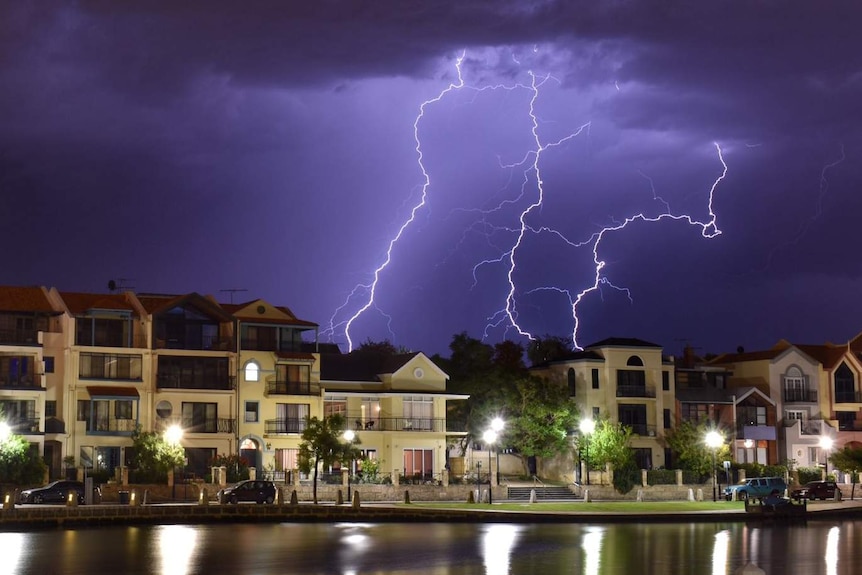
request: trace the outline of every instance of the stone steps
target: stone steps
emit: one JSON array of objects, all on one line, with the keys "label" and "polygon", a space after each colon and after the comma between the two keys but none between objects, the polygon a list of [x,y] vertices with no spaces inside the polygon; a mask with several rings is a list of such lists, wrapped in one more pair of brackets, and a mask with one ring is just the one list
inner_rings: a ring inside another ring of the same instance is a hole
[{"label": "stone steps", "polygon": [[508,499],[515,501],[530,501],[531,491],[535,490],[537,501],[570,501],[581,499],[567,487],[553,486],[539,486],[537,487],[508,487]]}]

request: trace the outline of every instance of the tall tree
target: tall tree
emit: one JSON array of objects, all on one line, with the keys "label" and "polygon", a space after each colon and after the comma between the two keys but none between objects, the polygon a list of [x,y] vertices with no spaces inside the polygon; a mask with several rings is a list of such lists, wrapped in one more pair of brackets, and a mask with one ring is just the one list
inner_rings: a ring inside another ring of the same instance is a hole
[{"label": "tall tree", "polygon": [[337,462],[348,461],[356,455],[356,445],[359,441],[348,442],[344,439],[345,421],[344,417],[338,413],[324,418],[311,417],[306,420],[306,426],[301,436],[303,442],[299,445],[298,466],[302,472],[307,473],[313,470],[313,503],[318,504],[317,490],[319,467],[328,467]]},{"label": "tall tree", "polygon": [[608,464],[617,467],[623,467],[634,454],[629,444],[632,429],[619,423],[612,422],[604,418],[597,422],[594,432],[588,436],[581,437],[579,446],[583,451],[582,456],[587,462],[588,466],[601,468]]},{"label": "tall tree", "polygon": [[185,463],[185,450],[179,443],[173,443],[166,440],[163,434],[155,432],[143,432],[139,426],[132,436],[134,459],[133,463],[137,481],[163,481],[169,471]]}]

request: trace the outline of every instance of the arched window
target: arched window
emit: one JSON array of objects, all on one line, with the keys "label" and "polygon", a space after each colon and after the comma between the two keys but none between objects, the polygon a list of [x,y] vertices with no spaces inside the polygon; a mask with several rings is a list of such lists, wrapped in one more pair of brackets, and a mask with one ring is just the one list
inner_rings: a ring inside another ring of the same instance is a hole
[{"label": "arched window", "polygon": [[626,365],[629,366],[644,366],[643,362],[639,356],[633,355],[628,358]]},{"label": "arched window", "polygon": [[259,381],[259,377],[260,367],[258,363],[254,360],[250,360],[245,364],[244,369],[244,377],[246,381],[251,382],[255,382]]},{"label": "arched window", "polygon": [[848,367],[846,363],[842,363],[836,371],[834,377],[835,399],[836,403],[852,403],[856,402],[855,383],[855,379],[852,370]]},{"label": "arched window", "polygon": [[574,368],[569,368],[567,373],[569,394],[573,398],[576,394],[576,376]]}]

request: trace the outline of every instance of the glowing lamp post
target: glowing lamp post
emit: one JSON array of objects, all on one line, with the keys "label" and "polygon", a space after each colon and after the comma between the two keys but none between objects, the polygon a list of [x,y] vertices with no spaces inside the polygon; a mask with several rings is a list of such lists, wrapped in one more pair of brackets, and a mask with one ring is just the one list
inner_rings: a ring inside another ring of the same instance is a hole
[{"label": "glowing lamp post", "polygon": [[723,445],[723,437],[716,431],[709,431],[705,437],[705,443],[712,451],[712,476],[713,502],[717,501],[717,483],[716,460],[716,455],[717,449]]},{"label": "glowing lamp post", "polygon": [[483,435],[483,440],[488,451],[488,462],[489,484],[489,504],[492,504],[492,491],[491,468],[491,448],[497,438],[497,432],[492,429],[487,429]]},{"label": "glowing lamp post", "polygon": [[11,427],[5,422],[0,422],[0,444],[4,443],[10,438],[11,434]]},{"label": "glowing lamp post", "polygon": [[[183,429],[178,425],[174,424],[167,428],[164,434],[165,441],[172,446],[179,446],[183,435]],[[173,473],[174,471],[174,476],[172,484],[172,498],[176,500],[176,466],[174,466]]]},{"label": "glowing lamp post", "polygon": [[[352,502],[351,495],[351,476],[353,464],[352,449],[349,464],[348,470],[347,485],[347,498],[348,502]],[[356,435],[352,429],[346,429],[343,434],[343,438],[347,443],[349,447],[352,446],[353,442],[356,437]]]},{"label": "glowing lamp post", "polygon": [[828,452],[832,449],[834,442],[832,438],[828,436],[821,436],[819,443],[820,448],[824,453],[824,473],[828,479]]},{"label": "glowing lamp post", "polygon": [[594,420],[588,418],[581,421],[579,427],[579,429],[585,438],[584,443],[584,447],[586,467],[586,484],[590,485],[589,454],[589,442],[590,436],[595,430],[596,424]]},{"label": "glowing lamp post", "polygon": [[[498,439],[502,431],[505,426],[505,422],[501,418],[497,417],[492,420],[491,424],[491,428],[497,435]],[[496,461],[496,469],[497,485],[500,485],[500,479],[499,456],[499,446],[496,451],[495,457]]]}]

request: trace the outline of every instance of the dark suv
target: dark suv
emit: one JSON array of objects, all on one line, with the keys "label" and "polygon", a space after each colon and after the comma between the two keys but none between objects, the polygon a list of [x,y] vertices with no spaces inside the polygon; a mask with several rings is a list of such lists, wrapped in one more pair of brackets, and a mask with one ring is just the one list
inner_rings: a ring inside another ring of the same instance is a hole
[{"label": "dark suv", "polygon": [[808,499],[812,500],[821,499],[825,500],[828,499],[842,500],[842,493],[840,489],[834,481],[812,481],[800,487],[794,488],[791,492],[791,498],[795,500]]},{"label": "dark suv", "polygon": [[70,492],[75,492],[79,504],[84,504],[84,484],[78,481],[60,480],[51,483],[43,487],[25,490],[20,493],[19,500],[22,503],[32,503],[36,504],[47,503],[65,503]]},{"label": "dark suv", "polygon": [[276,488],[273,482],[262,480],[245,480],[231,487],[227,487],[219,491],[217,495],[219,503],[231,503],[235,504],[243,501],[261,504],[265,503],[270,504],[274,502],[276,494]]}]

